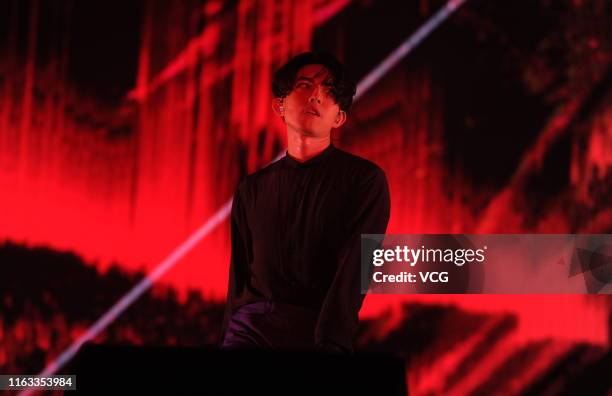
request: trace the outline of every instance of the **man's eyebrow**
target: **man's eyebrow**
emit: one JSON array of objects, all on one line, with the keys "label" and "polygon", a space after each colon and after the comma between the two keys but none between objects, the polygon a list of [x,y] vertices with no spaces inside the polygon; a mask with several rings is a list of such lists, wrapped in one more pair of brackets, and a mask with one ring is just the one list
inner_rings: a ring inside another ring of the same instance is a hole
[{"label": "man's eyebrow", "polygon": [[300,80],[305,80],[310,82],[314,81],[314,79],[310,77],[304,76],[299,76],[296,78],[296,82]]}]

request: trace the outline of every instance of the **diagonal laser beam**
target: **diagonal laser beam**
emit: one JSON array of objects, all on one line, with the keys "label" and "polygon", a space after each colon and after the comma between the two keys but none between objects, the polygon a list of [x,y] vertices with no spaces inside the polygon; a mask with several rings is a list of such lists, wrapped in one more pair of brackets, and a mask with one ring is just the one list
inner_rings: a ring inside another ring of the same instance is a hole
[{"label": "diagonal laser beam", "polygon": [[72,343],[70,347],[61,354],[38,375],[42,376],[49,376],[55,373],[72,358],[83,344],[97,336],[138,298],[145,292],[166,272],[171,268],[184,256],[206,236],[228,217],[231,210],[232,200],[230,199],[205,223],[180,245],[167,257],[155,267],[153,271],[148,274],[140,281],[126,294],[119,300],[101,317]]},{"label": "diagonal laser beam", "polygon": [[396,49],[390,54],[374,69],[361,80],[357,86],[355,98],[357,100],[374,85],[403,58],[416,47],[434,30],[442,23],[459,7],[467,0],[452,0],[447,3]]},{"label": "diagonal laser beam", "polygon": [[[185,241],[181,244],[126,294],[120,299],[91,326],[82,334],[41,372],[39,376],[47,376],[55,374],[69,361],[74,357],[82,345],[94,338],[99,334],[144,293],[162,276],[170,269],[194,247],[228,217],[231,211],[232,199],[230,199],[210,218]],[[459,7],[467,0],[451,0],[443,7],[376,67],[359,82],[355,98],[356,101],[375,84],[392,68],[418,45]],[[18,396],[27,396],[31,395],[32,390],[24,390]],[[285,154],[283,150],[272,162],[279,159]]]}]

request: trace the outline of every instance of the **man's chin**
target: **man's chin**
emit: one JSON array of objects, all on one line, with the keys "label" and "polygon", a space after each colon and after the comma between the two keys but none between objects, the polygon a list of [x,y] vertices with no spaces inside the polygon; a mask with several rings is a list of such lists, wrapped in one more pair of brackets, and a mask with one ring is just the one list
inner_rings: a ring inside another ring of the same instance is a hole
[{"label": "man's chin", "polygon": [[314,125],[310,123],[305,123],[301,124],[295,123],[297,124],[289,124],[289,130],[295,132],[301,136],[305,137],[314,138],[324,138],[329,136],[331,132],[331,128],[327,130],[318,126]]}]

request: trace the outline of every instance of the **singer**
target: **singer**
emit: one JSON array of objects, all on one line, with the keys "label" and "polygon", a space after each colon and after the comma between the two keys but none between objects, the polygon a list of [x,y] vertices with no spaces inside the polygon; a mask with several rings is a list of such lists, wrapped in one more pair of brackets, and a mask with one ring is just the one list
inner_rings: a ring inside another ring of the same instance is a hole
[{"label": "singer", "polygon": [[343,65],[330,54],[307,52],[293,58],[275,73],[272,86],[274,96],[272,107],[287,127],[288,149],[284,157],[248,177],[240,183],[234,196],[231,218],[231,241],[232,247],[226,310],[222,332],[222,348],[315,349],[322,352],[353,354],[353,336],[358,324],[358,314],[364,299],[360,287],[360,234],[385,234],[390,213],[390,199],[385,172],[376,164],[335,147],[331,142],[331,130],[344,124],[355,93],[355,85],[349,78]]}]

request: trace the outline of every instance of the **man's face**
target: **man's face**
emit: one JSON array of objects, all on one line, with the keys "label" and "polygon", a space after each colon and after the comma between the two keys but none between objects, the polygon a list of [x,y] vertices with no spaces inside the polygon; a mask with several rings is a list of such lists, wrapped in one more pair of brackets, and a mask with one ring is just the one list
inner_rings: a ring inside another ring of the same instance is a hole
[{"label": "man's face", "polygon": [[306,136],[321,137],[329,136],[332,128],[337,128],[344,122],[346,115],[339,107],[330,91],[332,87],[332,77],[330,73],[324,66],[314,64],[304,66],[297,72],[295,81],[292,91],[283,100],[283,107],[282,116],[290,129]]}]

